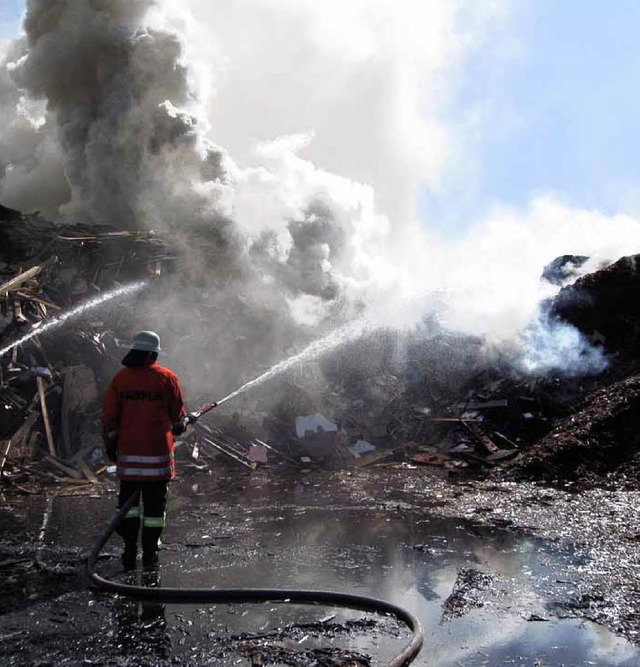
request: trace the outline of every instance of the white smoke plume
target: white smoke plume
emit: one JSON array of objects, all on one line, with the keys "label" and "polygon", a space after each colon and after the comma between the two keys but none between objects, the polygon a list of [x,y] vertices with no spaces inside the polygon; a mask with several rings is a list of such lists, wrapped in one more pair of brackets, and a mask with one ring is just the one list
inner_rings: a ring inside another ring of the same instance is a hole
[{"label": "white smoke plume", "polygon": [[[524,211],[497,209],[451,243],[438,240],[418,218],[415,204],[419,187],[437,188],[450,152],[455,150],[455,134],[442,115],[466,61],[485,40],[508,28],[507,0],[469,5],[458,0],[324,0],[241,0],[217,4],[202,0],[27,0],[23,35],[7,46],[0,72],[0,202],[25,211],[40,210],[48,217],[177,231],[203,230],[220,240],[215,260],[192,253],[185,272],[211,271],[210,285],[226,284],[226,291],[215,291],[212,307],[229,310],[234,297],[228,291],[242,292],[242,299],[264,325],[262,339],[282,336],[281,350],[295,339],[290,327],[310,328],[342,322],[366,310],[379,316],[381,324],[398,326],[415,322],[436,303],[441,321],[450,328],[489,337],[492,342],[513,341],[536,317],[537,303],[558,289],[539,280],[544,265],[563,253],[591,256],[583,271],[640,250],[640,222],[627,217],[571,209],[552,196],[539,197]],[[149,310],[174,320],[168,326],[181,330],[180,297]],[[265,345],[265,355],[276,354],[272,346]]]},{"label": "white smoke plume", "polygon": [[605,370],[608,364],[603,348],[594,346],[574,327],[564,322],[547,318],[541,313],[532,323],[527,326],[522,335],[523,353],[517,357],[517,362],[524,373],[531,372],[536,373],[559,372],[569,375],[596,375]]}]

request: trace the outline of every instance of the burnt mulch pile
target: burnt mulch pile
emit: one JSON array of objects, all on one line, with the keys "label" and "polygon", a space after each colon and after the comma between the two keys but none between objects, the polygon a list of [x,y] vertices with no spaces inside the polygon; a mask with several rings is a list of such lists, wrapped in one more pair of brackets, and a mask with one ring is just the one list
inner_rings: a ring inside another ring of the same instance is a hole
[{"label": "burnt mulch pile", "polygon": [[607,372],[594,379],[599,385],[573,404],[572,415],[556,420],[551,431],[522,452],[519,458],[497,473],[502,477],[560,483],[568,482],[580,487],[611,483],[640,488],[640,425],[640,360],[637,353],[640,343],[640,255],[624,257],[603,269],[579,278],[573,285],[563,288],[548,305],[550,315],[573,325],[594,342],[602,345],[609,358],[610,366]]},{"label": "burnt mulch pile", "polygon": [[549,482],[568,481],[591,485],[599,480],[612,477],[631,486],[640,486],[640,481],[632,472],[640,467],[640,375],[635,375],[590,394],[575,414],[561,422],[545,437],[529,450],[525,452],[505,470],[501,471],[501,475],[514,479],[525,479]]},{"label": "burnt mulch pile", "polygon": [[608,353],[616,356],[615,363],[619,364],[625,361],[635,361],[640,344],[640,255],[632,255],[620,259],[616,262],[598,271],[588,274],[577,280],[574,284],[562,289],[551,302],[551,314],[571,324],[588,336],[603,344]]}]

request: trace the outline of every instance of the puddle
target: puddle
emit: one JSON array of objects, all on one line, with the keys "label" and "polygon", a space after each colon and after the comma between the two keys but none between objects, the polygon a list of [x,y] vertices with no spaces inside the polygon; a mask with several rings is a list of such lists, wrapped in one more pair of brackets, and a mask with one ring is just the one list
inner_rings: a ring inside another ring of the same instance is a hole
[{"label": "puddle", "polygon": [[[583,563],[580,558],[549,543],[466,521],[431,516],[399,501],[364,503],[346,493],[333,493],[311,482],[273,488],[254,479],[227,486],[223,493],[185,480],[173,486],[159,584],[180,587],[256,587],[328,589],[376,596],[406,607],[420,617],[425,629],[425,645],[414,665],[435,666],[628,666],[640,664],[640,649],[602,627],[578,618],[557,618],[557,612],[572,595]],[[74,664],[180,664],[251,665],[251,653],[262,652],[264,664],[341,664],[330,661],[350,650],[354,655],[371,656],[370,665],[381,665],[406,643],[408,631],[391,619],[353,610],[277,604],[208,606],[143,604],[85,590],[79,579],[62,596],[31,600],[0,616],[0,649],[16,665],[33,663],[45,656]],[[113,499],[55,498],[44,541],[47,559],[77,558],[112,515]],[[45,507],[43,498],[30,498],[10,514],[0,509],[3,561],[11,544],[24,540],[37,541]],[[119,544],[114,538],[104,550],[115,557],[101,561],[98,569],[106,576],[122,579],[118,571]]]}]

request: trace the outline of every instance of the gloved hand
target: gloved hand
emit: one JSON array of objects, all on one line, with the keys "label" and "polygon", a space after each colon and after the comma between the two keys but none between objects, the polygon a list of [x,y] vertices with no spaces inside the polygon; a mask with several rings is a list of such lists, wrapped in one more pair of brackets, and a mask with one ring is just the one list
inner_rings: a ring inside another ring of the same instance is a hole
[{"label": "gloved hand", "polygon": [[186,417],[180,421],[173,424],[171,428],[171,431],[174,436],[179,436],[183,434],[186,430],[188,422]]},{"label": "gloved hand", "polygon": [[104,436],[104,442],[107,456],[111,462],[116,462],[117,458],[117,431],[111,431]]},{"label": "gloved hand", "polygon": [[[188,425],[194,423],[199,419],[202,414],[202,411],[188,413],[180,422],[178,422],[172,425],[172,435],[177,436],[182,435],[185,431]],[[216,407],[218,403],[213,403],[211,407]]]},{"label": "gloved hand", "polygon": [[117,459],[117,452],[116,443],[114,442],[106,445],[106,449],[107,457],[108,457],[110,461],[115,463]]}]

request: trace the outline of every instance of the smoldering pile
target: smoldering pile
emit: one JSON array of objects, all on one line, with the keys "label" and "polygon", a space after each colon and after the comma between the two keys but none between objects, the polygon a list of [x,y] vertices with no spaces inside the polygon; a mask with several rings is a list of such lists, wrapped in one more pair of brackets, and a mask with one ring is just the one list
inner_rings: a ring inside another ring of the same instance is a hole
[{"label": "smoldering pile", "polygon": [[[193,467],[206,468],[214,459],[251,468],[263,464],[408,466],[429,465],[453,475],[485,473],[515,457],[512,474],[550,480],[602,475],[621,469],[636,456],[633,422],[638,366],[634,349],[640,327],[637,306],[634,256],[580,279],[542,307],[547,317],[573,323],[590,339],[606,349],[610,367],[602,374],[570,377],[560,371],[538,376],[521,372],[505,356],[488,354],[484,339],[445,330],[432,315],[425,318],[419,327],[402,331],[383,329],[366,332],[238,397],[184,441],[184,450]],[[106,306],[67,325],[58,333],[36,336],[0,358],[2,369],[2,450],[9,453],[17,476],[37,473],[42,479],[90,479],[106,466],[99,439],[99,398],[122,355],[121,345],[158,307],[166,307],[166,289],[183,279],[179,250],[185,237],[96,226],[58,224],[3,208],[1,213],[3,318],[2,343],[10,344],[28,330],[35,331],[59,311],[132,280],[146,280],[151,287],[135,308]],[[170,364],[183,373],[192,359],[200,359],[198,371],[187,373],[191,406],[219,396],[207,372],[207,356],[233,342],[235,385],[260,369],[260,354],[270,360],[280,350],[261,345],[260,310],[237,290],[233,304],[222,289],[224,303],[204,297],[211,283],[186,283],[180,293],[192,301],[193,318],[187,324],[193,334],[175,328],[182,341],[176,346],[168,335]],[[312,337],[291,326],[288,339],[282,322],[279,337],[269,335],[266,340],[289,340],[288,353],[294,354]],[[217,314],[229,323],[229,338],[223,341],[209,324]],[[179,350],[186,345],[192,352],[183,364]],[[599,302],[616,305],[605,317]],[[240,335],[249,328],[255,342]],[[583,412],[575,412],[586,401]]]},{"label": "smoldering pile", "polygon": [[[57,306],[67,308],[130,280],[146,279],[151,286],[135,307],[100,310],[100,319],[76,321],[60,335],[33,339],[3,357],[5,404],[12,406],[3,436],[7,441],[31,412],[37,380],[30,369],[48,369],[58,389],[66,367],[77,365],[92,369],[99,395],[102,381],[118,366],[118,339],[127,340],[136,327],[161,330],[167,361],[183,380],[191,408],[224,395],[366,311],[368,303],[395,293],[402,271],[376,284],[391,238],[389,221],[376,207],[373,188],[326,172],[298,156],[311,135],[280,136],[256,148],[257,161],[241,168],[212,140],[199,77],[189,68],[187,30],[172,12],[174,3],[146,0],[102,2],[28,0],[23,35],[7,47],[0,70],[0,196],[17,209],[44,211],[44,217],[2,210],[5,325],[3,343],[49,319]],[[634,271],[611,270],[620,278],[620,310],[608,311],[609,286],[599,298],[588,281],[575,283],[588,297],[566,288],[530,330],[529,347],[538,353],[527,370],[501,351],[488,351],[485,339],[449,330],[430,315],[408,330],[379,329],[236,398],[216,416],[224,431],[199,434],[218,445],[223,438],[244,463],[254,439],[276,444],[289,459],[300,462],[387,464],[395,455],[398,464],[430,464],[452,472],[489,468],[533,445],[556,427],[591,390],[633,370],[632,348],[637,314],[627,307]],[[561,258],[545,272],[563,284],[587,265],[586,255]],[[471,286],[471,307],[497,296],[492,276]],[[48,440],[42,414],[32,444],[29,455]],[[535,275],[526,281],[528,298],[539,294]],[[460,291],[459,278],[433,287]],[[83,220],[87,225],[52,224],[46,220]],[[415,261],[403,275],[411,283]],[[483,310],[472,308],[461,324]],[[621,335],[608,329],[619,320]],[[611,370],[604,371],[607,350]],[[29,443],[32,431],[19,435]],[[489,326],[498,320],[486,313]]]},{"label": "smoldering pile", "polygon": [[[3,405],[0,413],[1,469],[17,485],[38,480],[67,484],[96,483],[96,474],[107,468],[99,434],[100,399],[135,331],[160,323],[169,359],[177,349],[172,365],[181,375],[188,372],[190,362],[198,366],[191,376],[199,379],[206,399],[216,377],[208,373],[207,360],[213,351],[250,344],[253,351],[267,349],[240,336],[234,326],[212,327],[211,318],[222,312],[227,321],[273,341],[276,337],[267,335],[268,317],[235,287],[233,274],[226,275],[226,291],[208,275],[204,284],[183,273],[190,268],[183,249],[195,240],[213,264],[220,255],[218,236],[199,231],[192,235],[157,234],[151,231],[126,230],[100,225],[52,223],[38,214],[23,215],[12,209],[0,207],[0,286],[2,318],[0,332],[0,393]],[[210,449],[215,456],[221,450],[250,467],[256,467],[233,440],[216,431],[201,431],[200,450]],[[172,321],[167,293],[186,281],[189,287],[179,290],[184,303],[175,308],[176,319]],[[198,406],[197,381],[186,385],[192,410]],[[237,352],[234,371],[240,376],[248,371]],[[135,294],[143,285],[145,298],[141,301]],[[279,321],[279,331],[285,330],[286,321]]]},{"label": "smoldering pile", "polygon": [[607,350],[609,369],[598,377],[593,391],[583,393],[582,397],[573,403],[571,413],[553,422],[553,429],[515,463],[509,473],[511,477],[521,479],[538,479],[563,483],[569,481],[579,486],[594,483],[612,483],[637,487],[640,452],[639,430],[640,378],[640,360],[637,355],[640,330],[639,283],[637,271],[638,255],[625,257],[595,273],[584,276],[560,292],[550,305],[550,313],[579,328],[582,332]]},{"label": "smoldering pile", "polygon": [[503,355],[489,356],[483,340],[448,331],[429,318],[413,332],[381,331],[345,345],[268,391],[271,402],[279,394],[281,403],[267,413],[259,392],[245,398],[245,404],[239,410],[256,429],[261,415],[264,437],[275,438],[292,455],[306,454],[311,460],[327,464],[406,467],[428,464],[453,476],[491,474],[561,483],[606,484],[614,480],[633,486],[640,449],[638,438],[639,364],[636,353],[640,322],[638,308],[636,266],[638,256],[628,256],[565,287],[556,298],[541,304],[541,311],[549,321],[572,324],[608,360],[605,372],[569,375],[560,367],[542,374],[525,373]]}]

